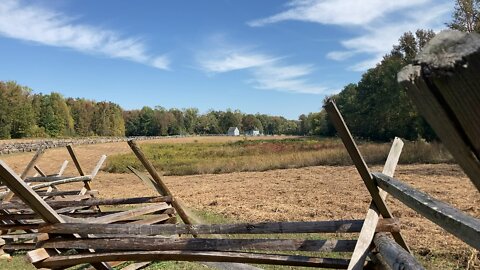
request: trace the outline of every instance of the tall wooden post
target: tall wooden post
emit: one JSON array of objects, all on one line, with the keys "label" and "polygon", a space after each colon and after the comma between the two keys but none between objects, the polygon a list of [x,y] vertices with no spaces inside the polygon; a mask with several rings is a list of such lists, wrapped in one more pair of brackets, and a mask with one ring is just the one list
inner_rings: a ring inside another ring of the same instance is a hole
[{"label": "tall wooden post", "polygon": [[465,33],[457,31],[443,31],[430,41],[417,58],[416,64],[406,66],[398,75],[398,81],[405,89],[419,112],[427,121],[475,186],[480,192],[480,127],[479,123],[480,113],[480,82],[479,78],[480,70],[480,34],[474,33]]}]

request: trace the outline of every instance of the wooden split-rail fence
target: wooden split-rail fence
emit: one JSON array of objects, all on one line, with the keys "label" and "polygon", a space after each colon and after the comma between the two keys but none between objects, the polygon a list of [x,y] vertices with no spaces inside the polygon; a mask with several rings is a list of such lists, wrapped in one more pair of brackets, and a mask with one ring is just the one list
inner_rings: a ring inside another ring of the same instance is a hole
[{"label": "wooden split-rail fence", "polygon": [[[91,174],[85,175],[70,145],[68,149],[74,163],[78,167],[80,176],[67,177],[59,173],[52,175],[45,175],[38,166],[32,165],[42,175],[22,178],[10,169],[4,162],[0,161],[0,177],[8,189],[4,191],[5,197],[9,194],[15,194],[0,206],[7,213],[2,213],[9,222],[3,228],[7,233],[6,238],[15,235],[24,239],[29,236],[30,245],[14,248],[15,243],[9,242],[4,245],[4,250],[32,249],[27,254],[28,259],[38,268],[61,268],[88,263],[95,269],[108,269],[119,262],[130,261],[135,263],[125,265],[125,269],[136,269],[144,267],[153,261],[166,260],[226,263],[271,264],[346,269],[350,261],[344,255],[354,251],[357,242],[351,234],[361,232],[365,220],[337,220],[302,222],[273,222],[230,224],[193,224],[182,203],[174,196],[134,141],[128,141],[129,145],[149,174],[142,173],[131,167],[129,169],[143,181],[157,191],[160,196],[154,197],[103,199],[92,196],[98,193],[92,190],[92,182],[105,158],[103,156]],[[400,231],[399,219],[385,218],[376,223],[373,230],[378,233],[379,241],[389,241],[383,233],[396,233]],[[126,204],[137,204],[148,205],[126,211],[101,211],[98,206]],[[398,159],[402,142],[398,139],[394,144],[396,150],[391,153],[387,161],[386,171],[393,171]],[[58,183],[83,182],[81,190],[59,190]],[[318,233],[335,236],[330,239],[318,239]],[[214,266],[230,270],[231,264],[214,264]],[[182,224],[173,224],[175,212],[180,219]],[[42,151],[39,152],[31,163],[35,163]],[[332,257],[331,253],[340,253]],[[305,240],[307,234],[312,236]],[[41,185],[42,189],[36,187]]]},{"label": "wooden split-rail fence", "polygon": [[[423,269],[413,255],[400,228],[400,220],[394,216],[385,200],[388,194],[476,249],[480,249],[480,220],[405,184],[393,176],[403,145],[399,138],[394,140],[382,172],[371,173],[333,100],[329,100],[325,108],[356,167],[371,197],[371,201],[363,220],[336,220],[304,222],[274,222],[227,224],[194,224],[183,205],[164,183],[160,175],[133,141],[127,142],[149,175],[130,168],[135,175],[159,194],[155,197],[100,199],[92,188],[92,181],[105,158],[101,159],[90,175],[84,173],[71,147],[67,148],[80,175],[73,177],[62,176],[65,165],[55,175],[47,175],[34,165],[41,152],[34,157],[22,174],[18,175],[4,162],[0,161],[0,179],[4,184],[0,212],[5,250],[28,249],[27,257],[36,268],[61,269],[81,264],[89,264],[96,269],[108,269],[123,262],[124,269],[139,269],[154,261],[195,261],[203,263],[213,262],[215,267],[226,269],[259,269],[246,264],[266,264],[344,269],[362,269],[372,265],[382,269]],[[429,46],[441,46],[432,58],[420,58],[418,65],[406,68],[399,76],[401,84],[405,86],[422,113],[478,189],[480,173],[478,142],[480,131],[474,119],[478,120],[480,104],[480,86],[478,82],[464,83],[461,92],[468,100],[445,90],[458,86],[458,80],[468,80],[480,72],[480,36],[455,33],[438,35]],[[104,210],[104,205],[138,204],[143,206],[125,211]],[[80,190],[59,190],[58,185],[77,181],[84,184]],[[36,169],[39,176],[26,177],[32,168]],[[23,237],[28,246],[13,242]],[[448,67],[443,66],[442,57],[447,58]],[[175,223],[176,214],[183,223]],[[433,48],[427,47],[427,53]]]}]

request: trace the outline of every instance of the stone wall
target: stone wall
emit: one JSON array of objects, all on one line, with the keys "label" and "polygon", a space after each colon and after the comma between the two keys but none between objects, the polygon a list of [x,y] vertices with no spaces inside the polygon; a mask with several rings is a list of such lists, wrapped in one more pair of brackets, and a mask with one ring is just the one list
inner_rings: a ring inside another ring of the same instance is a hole
[{"label": "stone wall", "polygon": [[92,144],[104,143],[117,142],[123,142],[129,139],[142,140],[149,140],[170,138],[183,137],[187,137],[183,135],[179,135],[177,136],[149,136],[127,137],[97,137],[81,138],[59,139],[41,139],[28,141],[24,141],[18,142],[12,141],[5,143],[0,143],[0,155],[15,153],[36,151],[43,145],[48,148],[64,147],[69,144],[77,145]]}]

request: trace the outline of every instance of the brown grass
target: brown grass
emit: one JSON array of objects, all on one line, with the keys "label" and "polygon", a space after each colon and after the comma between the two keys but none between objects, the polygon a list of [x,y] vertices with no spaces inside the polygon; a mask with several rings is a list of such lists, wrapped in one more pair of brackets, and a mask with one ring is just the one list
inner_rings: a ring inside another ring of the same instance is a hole
[{"label": "brown grass", "polygon": [[[142,150],[156,168],[166,175],[181,175],[212,174],[248,171],[263,171],[277,169],[299,168],[303,167],[325,165],[338,165],[343,166],[353,164],[342,143],[339,139],[323,138],[290,138],[281,140],[247,140],[232,142],[167,144],[157,144],[147,143],[142,146]],[[430,163],[451,162],[451,157],[441,144],[417,141],[415,142],[406,142],[400,163],[404,164],[419,163]],[[132,166],[138,169],[144,170],[140,163],[132,153],[109,156],[105,170],[109,172],[120,173],[128,172],[127,166]],[[370,164],[383,164],[390,148],[390,143],[378,143],[366,142],[360,144],[360,149]]]}]

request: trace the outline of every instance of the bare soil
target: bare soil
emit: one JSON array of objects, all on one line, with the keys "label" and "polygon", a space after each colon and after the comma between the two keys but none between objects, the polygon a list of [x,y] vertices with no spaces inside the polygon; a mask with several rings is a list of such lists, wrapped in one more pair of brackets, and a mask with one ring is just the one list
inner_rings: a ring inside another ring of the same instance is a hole
[{"label": "bare soil", "polygon": [[[318,166],[296,169],[275,170],[263,172],[247,172],[211,175],[173,176],[164,177],[165,182],[176,196],[181,198],[190,208],[218,213],[234,220],[255,222],[276,220],[281,221],[295,221],[341,219],[363,219],[370,202],[370,197],[358,174],[353,166]],[[396,177],[427,193],[456,207],[475,217],[480,218],[480,194],[458,166],[450,164],[418,164],[414,165],[398,165]],[[394,199],[389,198],[388,202],[395,216],[401,218],[402,229],[410,246],[418,253],[427,255],[431,253],[448,255],[454,259],[469,252],[468,246],[440,228]],[[93,184],[94,188],[99,190],[102,197],[120,197],[154,195],[154,191],[144,185],[133,174],[115,174],[100,172]],[[127,143],[107,143],[107,144],[76,146],[77,152],[86,172],[91,170],[101,154],[108,154],[129,152]],[[38,163],[47,173],[54,173],[65,159],[69,159],[65,149],[49,149]],[[33,153],[4,156],[0,157],[18,172],[26,165]],[[64,175],[78,175],[71,163]],[[217,137],[210,138],[206,137],[195,140],[221,140]],[[381,171],[381,167],[375,166],[371,171]],[[239,138],[221,137],[226,141]],[[192,141],[196,138],[184,138],[185,141]],[[178,142],[178,138],[170,142]]]}]

